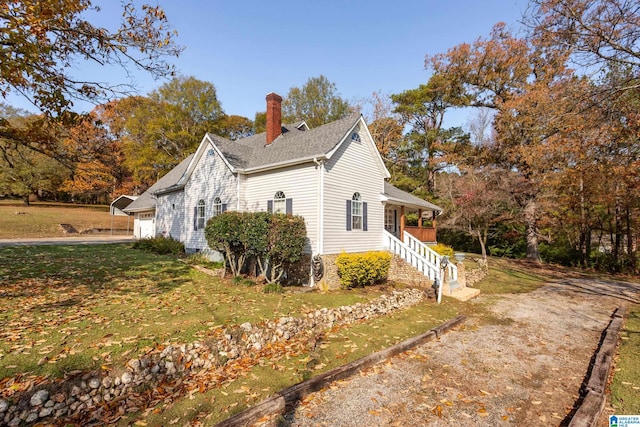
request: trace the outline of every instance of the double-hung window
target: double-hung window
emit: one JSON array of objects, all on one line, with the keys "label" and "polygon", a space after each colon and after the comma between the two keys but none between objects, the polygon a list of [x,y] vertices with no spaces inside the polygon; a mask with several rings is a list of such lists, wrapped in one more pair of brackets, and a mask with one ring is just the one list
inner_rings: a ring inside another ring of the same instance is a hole
[{"label": "double-hung window", "polygon": [[351,201],[352,208],[351,210],[352,230],[361,230],[363,222],[363,216],[362,199],[360,194],[356,192],[352,197],[352,203]]},{"label": "double-hung window", "polygon": [[361,193],[355,192],[350,200],[346,200],[346,231],[357,230],[367,231],[367,203],[362,200]]},{"label": "double-hung window", "polygon": [[274,196],[274,198],[267,201],[267,211],[270,213],[280,213],[290,215],[292,214],[292,198],[286,198],[284,191],[277,191]]},{"label": "double-hung window", "polygon": [[195,209],[195,222],[194,220],[195,225],[194,229],[197,230],[204,229],[205,227],[205,201],[201,199],[198,203]]},{"label": "double-hung window", "polygon": [[213,216],[215,216],[219,215],[223,213],[223,205],[221,200],[220,197],[215,197],[213,203]]},{"label": "double-hung window", "polygon": [[285,194],[281,191],[279,191],[274,195],[273,204],[273,213],[286,213],[286,198]]}]

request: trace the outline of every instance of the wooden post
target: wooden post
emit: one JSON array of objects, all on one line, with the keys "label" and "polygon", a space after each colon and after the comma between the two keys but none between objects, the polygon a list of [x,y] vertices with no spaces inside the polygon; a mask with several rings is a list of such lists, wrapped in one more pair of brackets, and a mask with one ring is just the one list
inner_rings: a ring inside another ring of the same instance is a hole
[{"label": "wooden post", "polygon": [[421,229],[423,224],[422,223],[422,209],[419,209],[418,212],[418,228],[420,228]]}]

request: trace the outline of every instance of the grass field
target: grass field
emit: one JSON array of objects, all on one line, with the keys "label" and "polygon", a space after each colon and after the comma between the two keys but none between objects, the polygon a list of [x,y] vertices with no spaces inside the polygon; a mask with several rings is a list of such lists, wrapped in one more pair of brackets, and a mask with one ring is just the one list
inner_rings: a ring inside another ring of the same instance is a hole
[{"label": "grass field", "polygon": [[51,237],[62,237],[67,235],[59,224],[70,224],[79,232],[90,229],[98,228],[110,230],[113,222],[113,228],[117,230],[133,230],[133,218],[129,219],[129,224],[127,224],[128,218],[123,216],[110,216],[109,211],[109,206],[57,204],[47,203],[33,203],[29,206],[25,206],[17,201],[1,201],[0,206],[0,239]]}]

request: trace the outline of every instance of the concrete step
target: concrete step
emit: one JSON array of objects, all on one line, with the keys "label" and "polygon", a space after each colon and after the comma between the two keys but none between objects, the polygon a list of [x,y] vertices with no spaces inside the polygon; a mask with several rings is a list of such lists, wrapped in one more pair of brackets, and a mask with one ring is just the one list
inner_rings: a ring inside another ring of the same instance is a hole
[{"label": "concrete step", "polygon": [[449,296],[456,299],[460,301],[467,301],[479,295],[481,290],[474,288],[464,287],[466,288],[460,288],[453,290]]}]

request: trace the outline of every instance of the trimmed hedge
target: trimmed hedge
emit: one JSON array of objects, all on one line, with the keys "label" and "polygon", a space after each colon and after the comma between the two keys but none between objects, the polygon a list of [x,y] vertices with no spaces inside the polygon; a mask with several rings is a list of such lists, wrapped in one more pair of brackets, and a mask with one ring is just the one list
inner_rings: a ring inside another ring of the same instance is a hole
[{"label": "trimmed hedge", "polygon": [[263,212],[236,212],[230,211],[210,218],[204,231],[209,247],[223,252],[234,277],[240,275],[250,260],[254,260],[263,275],[269,283],[279,282],[286,270],[301,261],[306,241],[306,229],[303,217],[280,214],[271,214]]},{"label": "trimmed hedge", "polygon": [[349,254],[345,253],[338,255],[336,262],[341,288],[346,289],[370,285],[384,281],[388,275],[392,257],[390,253],[382,251],[374,251],[363,253],[353,253]]},{"label": "trimmed hedge", "polygon": [[132,245],[132,248],[162,255],[172,254],[173,255],[183,255],[185,250],[183,243],[170,237],[156,237],[152,238],[146,238],[135,241]]},{"label": "trimmed hedge", "polygon": [[454,249],[450,246],[440,243],[428,247],[434,251],[443,256],[447,256],[451,258],[454,256]]}]

